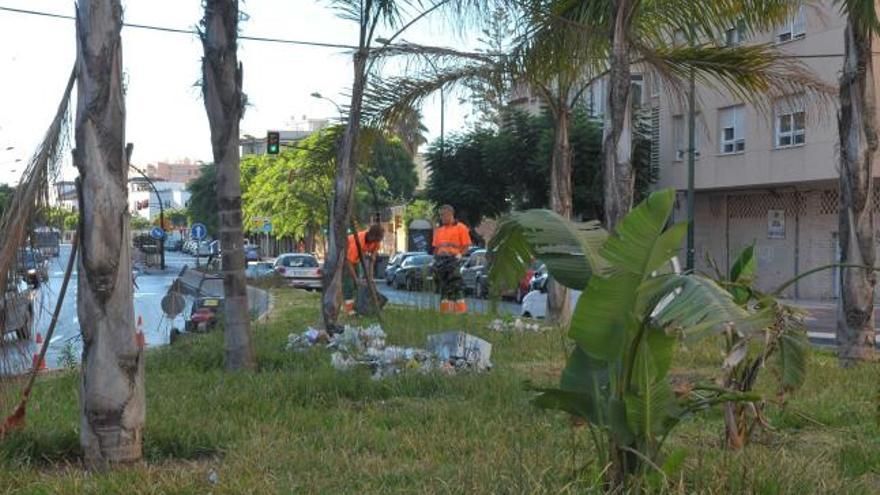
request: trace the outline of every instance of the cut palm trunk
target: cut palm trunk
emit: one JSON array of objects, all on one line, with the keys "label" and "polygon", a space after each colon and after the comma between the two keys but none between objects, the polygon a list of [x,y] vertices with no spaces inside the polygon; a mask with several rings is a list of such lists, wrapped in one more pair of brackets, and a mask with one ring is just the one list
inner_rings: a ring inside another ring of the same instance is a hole
[{"label": "cut palm trunk", "polygon": [[[872,35],[863,32],[852,18],[851,12],[845,33],[845,59],[840,84],[839,136],[840,140],[840,178],[839,231],[841,263],[872,267],[875,263],[875,252],[873,226],[873,158],[877,150],[875,87],[872,59]],[[843,268],[841,272],[841,293],[837,317],[838,356],[842,365],[847,366],[856,361],[874,360],[875,349],[874,289],[876,278],[873,269]]]},{"label": "cut palm trunk", "polygon": [[204,101],[209,120],[214,161],[217,167],[217,195],[224,294],[226,368],[229,372],[244,369],[252,370],[256,367],[250,326],[245,271],[244,240],[242,228],[241,193],[239,162],[239,124],[244,108],[244,98],[242,92],[242,68],[237,59],[238,0],[206,0],[201,38],[204,50],[202,68]]},{"label": "cut palm trunk", "polygon": [[86,463],[93,468],[103,469],[114,463],[137,461],[142,457],[142,434],[145,412],[143,341],[137,335],[134,321],[127,185],[128,165],[125,150],[125,108],[121,75],[122,59],[121,45],[122,9],[119,0],[87,0],[77,4],[77,102],[74,162],[79,170],[81,183],[79,190],[81,256],[78,263],[78,314],[83,339],[80,437]]}]

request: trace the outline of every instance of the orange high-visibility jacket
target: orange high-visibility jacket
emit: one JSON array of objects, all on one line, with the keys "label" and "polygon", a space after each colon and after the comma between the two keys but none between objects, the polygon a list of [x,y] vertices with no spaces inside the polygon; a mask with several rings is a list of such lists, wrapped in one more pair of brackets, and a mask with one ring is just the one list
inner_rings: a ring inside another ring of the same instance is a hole
[{"label": "orange high-visibility jacket", "polygon": [[457,221],[449,225],[442,225],[434,230],[433,239],[434,255],[459,255],[464,253],[471,245],[471,240],[468,227],[464,224]]},{"label": "orange high-visibility jacket", "polygon": [[[369,243],[366,242],[366,237],[367,231],[365,230],[358,233],[358,238],[360,243],[361,249],[364,254],[378,252],[380,245],[380,241]],[[356,265],[360,260],[354,238],[354,234],[349,234],[348,239],[347,255],[346,257],[349,262]]]}]

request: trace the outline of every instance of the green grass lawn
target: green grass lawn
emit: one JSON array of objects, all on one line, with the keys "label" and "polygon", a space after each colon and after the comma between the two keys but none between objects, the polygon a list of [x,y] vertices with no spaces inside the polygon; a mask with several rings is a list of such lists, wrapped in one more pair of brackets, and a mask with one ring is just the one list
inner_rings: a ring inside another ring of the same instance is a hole
[{"label": "green grass lawn", "polygon": [[[427,334],[460,328],[492,341],[495,369],[483,375],[406,375],[374,382],[367,372],[338,372],[330,367],[328,350],[285,351],[287,336],[319,321],[317,296],[283,289],[275,291],[276,303],[271,320],[254,326],[260,373],[230,375],[223,372],[222,334],[215,333],[149,352],[147,362],[147,420],[144,446],[146,462],[104,474],[85,472],[80,465],[78,439],[78,375],[71,372],[39,379],[29,408],[26,428],[0,441],[0,491],[7,493],[225,493],[594,493],[602,467],[594,463],[584,427],[573,427],[564,415],[534,409],[523,383],[554,384],[567,353],[564,332],[558,329],[539,334],[498,334],[485,329],[489,317],[448,315],[393,308],[384,313],[390,344],[423,346]],[[674,432],[666,450],[687,449],[687,459],[680,476],[669,485],[672,493],[880,493],[880,430],[878,426],[878,392],[880,369],[876,365],[840,370],[832,354],[816,352],[811,356],[807,384],[782,407],[774,403],[767,407],[774,431],[761,433],[743,452],[723,451],[722,421],[718,411],[699,416]],[[676,373],[711,377],[722,358],[709,342],[697,349],[681,349],[676,356]],[[762,388],[772,388],[772,370],[762,374]],[[216,485],[208,480],[212,471],[217,475]]]}]

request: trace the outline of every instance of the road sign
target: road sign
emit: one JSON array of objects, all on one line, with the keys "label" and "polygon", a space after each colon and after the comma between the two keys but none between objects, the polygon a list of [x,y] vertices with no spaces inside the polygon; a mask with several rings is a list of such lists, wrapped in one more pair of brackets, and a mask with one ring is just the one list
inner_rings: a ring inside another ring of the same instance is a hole
[{"label": "road sign", "polygon": [[164,313],[170,318],[174,318],[182,312],[185,306],[185,299],[178,292],[170,292],[165,295],[161,301],[161,307]]},{"label": "road sign", "polygon": [[191,237],[196,240],[201,240],[205,238],[207,234],[207,230],[206,226],[202,223],[194,223],[191,228]]},{"label": "road sign", "polygon": [[164,239],[165,235],[165,233],[163,229],[159,227],[153,227],[150,232],[151,239],[152,238],[156,240],[160,240]]},{"label": "road sign", "polygon": [[264,220],[263,225],[263,231],[266,233],[270,233],[272,230],[272,226],[271,221],[267,219],[268,220]]}]

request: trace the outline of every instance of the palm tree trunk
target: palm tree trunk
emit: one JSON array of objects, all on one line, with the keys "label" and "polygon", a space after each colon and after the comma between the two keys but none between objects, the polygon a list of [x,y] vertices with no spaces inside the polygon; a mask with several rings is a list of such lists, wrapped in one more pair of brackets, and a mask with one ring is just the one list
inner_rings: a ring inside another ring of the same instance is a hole
[{"label": "palm tree trunk", "polygon": [[615,9],[615,18],[610,61],[608,106],[605,117],[603,150],[604,170],[604,204],[606,228],[610,231],[629,211],[633,205],[634,174],[632,168],[632,118],[629,94],[631,81],[629,56],[626,36],[630,9],[629,0],[618,0]]},{"label": "palm tree trunk", "polygon": [[328,238],[328,248],[324,266],[322,304],[322,314],[326,328],[331,331],[337,323],[340,301],[341,284],[347,246],[347,230],[353,212],[355,183],[357,165],[354,155],[360,130],[360,123],[363,95],[367,79],[366,68],[368,53],[366,49],[362,49],[354,54],[354,80],[347,126],[337,157],[337,166],[335,186],[331,209],[332,213]]},{"label": "palm tree trunk", "polygon": [[[873,229],[873,158],[877,150],[876,112],[872,56],[872,35],[861,31],[850,16],[845,33],[845,59],[840,84],[840,108],[839,123],[840,151],[840,191],[839,234],[842,263],[873,267],[875,260]],[[837,320],[838,353],[841,364],[847,366],[857,360],[873,360],[875,344],[875,321],[873,304],[875,277],[873,270],[845,268],[841,270],[842,288]]]},{"label": "palm tree trunk", "polygon": [[77,102],[74,161],[80,173],[79,202],[81,255],[78,262],[78,314],[83,340],[81,396],[81,426],[80,439],[87,466],[103,470],[115,463],[136,461],[142,458],[142,433],[145,417],[144,362],[142,339],[137,335],[134,321],[127,185],[128,165],[125,149],[125,107],[121,76],[122,58],[120,31],[122,26],[122,8],[119,0],[82,0],[77,5]]},{"label": "palm tree trunk", "polygon": [[[552,210],[567,219],[571,219],[572,209],[572,186],[571,182],[572,166],[572,155],[569,137],[571,113],[566,101],[558,101],[555,114],[554,145],[552,152],[551,179],[551,188],[550,197]],[[562,285],[551,279],[547,289],[548,301],[548,321],[555,324],[566,325],[569,316],[571,303],[568,290]]]},{"label": "palm tree trunk", "polygon": [[244,98],[242,91],[242,68],[237,59],[238,0],[206,0],[201,36],[204,52],[202,63],[203,95],[210,126],[213,156],[217,169],[217,196],[222,266],[224,283],[226,370],[255,369],[255,359],[250,329],[243,244],[239,158],[239,123],[243,112]]}]

